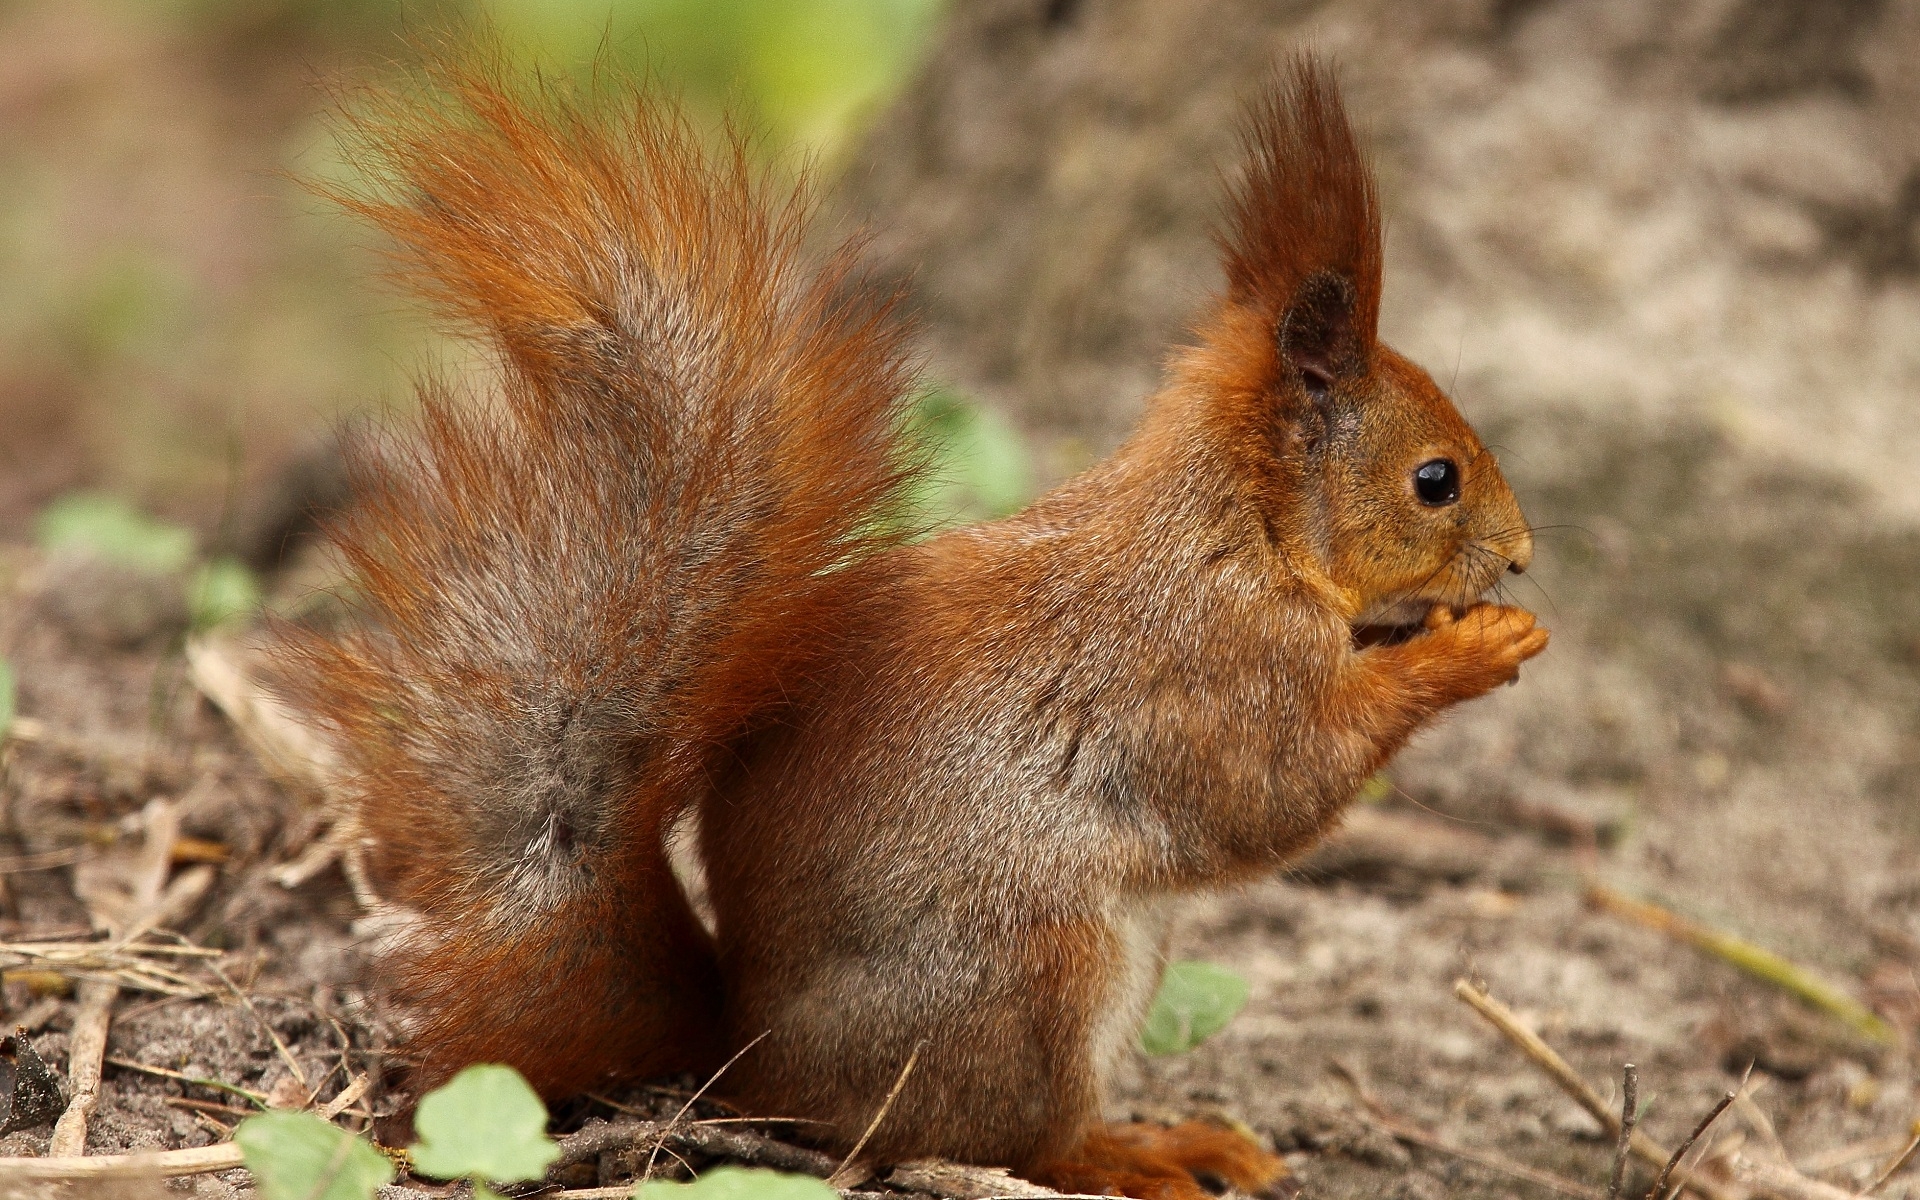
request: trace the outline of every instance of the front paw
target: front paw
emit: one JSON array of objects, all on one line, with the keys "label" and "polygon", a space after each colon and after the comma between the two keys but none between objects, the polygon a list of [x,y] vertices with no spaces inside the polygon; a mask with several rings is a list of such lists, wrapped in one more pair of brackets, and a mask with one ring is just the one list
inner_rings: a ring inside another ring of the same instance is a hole
[{"label": "front paw", "polygon": [[1520,664],[1541,652],[1549,642],[1549,631],[1538,626],[1534,614],[1521,608],[1480,603],[1456,618],[1449,608],[1435,606],[1425,621],[1426,633],[1408,645],[1417,648],[1428,669],[1437,676],[1448,701],[1464,700],[1518,679]]}]

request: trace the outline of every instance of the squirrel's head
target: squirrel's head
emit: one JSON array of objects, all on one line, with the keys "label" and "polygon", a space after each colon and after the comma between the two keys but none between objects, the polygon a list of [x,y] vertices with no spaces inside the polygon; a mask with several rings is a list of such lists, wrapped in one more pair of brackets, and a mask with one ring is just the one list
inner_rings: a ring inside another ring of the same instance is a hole
[{"label": "squirrel's head", "polygon": [[1416,623],[1431,604],[1466,605],[1531,560],[1531,532],[1494,458],[1427,372],[1376,340],[1383,248],[1375,186],[1328,69],[1302,57],[1253,106],[1243,132],[1249,157],[1245,176],[1234,189],[1221,238],[1228,292],[1185,363],[1209,412],[1203,426],[1224,434],[1268,534],[1315,556],[1328,578],[1354,597],[1356,625]]}]

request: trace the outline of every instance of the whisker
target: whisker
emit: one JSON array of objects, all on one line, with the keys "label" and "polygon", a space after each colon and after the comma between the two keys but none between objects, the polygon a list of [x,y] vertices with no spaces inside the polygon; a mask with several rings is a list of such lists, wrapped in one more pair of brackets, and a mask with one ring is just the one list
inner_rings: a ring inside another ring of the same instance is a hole
[{"label": "whisker", "polygon": [[1536,577],[1530,575],[1522,577],[1528,582],[1532,584],[1539,593],[1542,601],[1549,610],[1557,622],[1559,616],[1557,606],[1549,593]]}]

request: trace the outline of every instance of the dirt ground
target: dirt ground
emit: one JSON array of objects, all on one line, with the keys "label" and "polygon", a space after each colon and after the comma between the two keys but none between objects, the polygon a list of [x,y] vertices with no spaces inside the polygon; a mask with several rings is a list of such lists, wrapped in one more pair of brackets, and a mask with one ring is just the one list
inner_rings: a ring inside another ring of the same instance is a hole
[{"label": "dirt ground", "polygon": [[[1457,1139],[1603,1187],[1608,1154],[1593,1123],[1451,995],[1456,976],[1477,977],[1531,1020],[1610,1096],[1626,1061],[1639,1064],[1649,1130],[1673,1143],[1753,1058],[1768,1081],[1758,1100],[1797,1157],[1904,1130],[1917,1111],[1909,1053],[1848,1045],[1827,1022],[1718,960],[1580,903],[1591,878],[1750,938],[1844,983],[1912,1035],[1920,819],[1920,487],[1908,465],[1920,451],[1920,99],[1907,64],[1920,49],[1920,11],[1909,5],[1776,0],[1277,3],[1223,0],[1002,3],[972,5],[848,174],[847,206],[880,226],[879,251],[926,313],[936,369],[1017,412],[1062,474],[1120,438],[1214,272],[1208,245],[1219,164],[1232,161],[1232,110],[1279,54],[1308,45],[1332,54],[1377,158],[1389,228],[1384,337],[1428,366],[1484,431],[1540,534],[1537,567],[1511,591],[1554,628],[1554,644],[1515,687],[1452,715],[1397,761],[1389,806],[1492,840],[1479,870],[1292,877],[1198,910],[1180,952],[1233,964],[1257,981],[1248,1013],[1191,1059],[1145,1062],[1121,1103],[1175,1110],[1220,1103],[1285,1141],[1355,1102],[1327,1064],[1349,1063],[1388,1108]],[[1433,1153],[1360,1138],[1349,1126],[1299,1168],[1314,1196],[1543,1194]],[[1618,829],[1604,848],[1552,847],[1539,831],[1558,812]],[[1827,1178],[1852,1186],[1877,1168],[1864,1161]]]},{"label": "dirt ground", "polygon": [[[1604,1191],[1611,1147],[1596,1123],[1453,996],[1455,978],[1480,980],[1614,1102],[1623,1063],[1638,1064],[1647,1131],[1671,1145],[1754,1063],[1757,1105],[1803,1168],[1863,1148],[1819,1177],[1849,1193],[1874,1178],[1920,1113],[1913,1044],[1920,1020],[1920,581],[1920,112],[1920,10],[1898,1],[1374,0],[1326,4],[1212,0],[981,0],[961,8],[919,78],[852,162],[838,199],[878,225],[880,262],[912,279],[935,370],[1019,419],[1057,477],[1114,443],[1153,385],[1159,357],[1213,281],[1207,239],[1217,164],[1231,159],[1233,106],[1277,52],[1306,43],[1331,51],[1376,150],[1390,225],[1385,337],[1430,368],[1487,436],[1541,536],[1537,564],[1513,591],[1554,629],[1554,643],[1517,686],[1462,710],[1408,749],[1366,820],[1392,837],[1337,843],[1271,884],[1194,903],[1175,953],[1233,966],[1253,983],[1248,1008],[1193,1054],[1131,1063],[1112,1101],[1115,1116],[1232,1115],[1285,1151],[1312,1198],[1548,1197],[1548,1189],[1383,1132],[1335,1063],[1387,1111],[1456,1147],[1479,1148]],[[209,999],[123,996],[108,1055],[269,1094],[292,1074],[268,1026],[325,1096],[380,1062],[399,1035],[374,999],[368,927],[336,870],[287,889],[268,875],[311,843],[319,823],[306,799],[274,783],[187,677],[178,604],[125,572],[42,557],[16,540],[0,559],[0,651],[15,667],[27,732],[5,748],[7,866],[0,918],[13,941],[87,926],[70,867],[28,857],[107,842],[157,796],[178,802],[185,834],[227,847],[216,888],[181,930],[232,953],[225,966],[254,1011],[203,971]],[[1865,1000],[1898,1032],[1878,1046],[1719,959],[1582,902],[1595,880],[1771,948]],[[89,1151],[215,1142],[232,1095],[109,1065]],[[90,428],[46,425],[9,468],[7,530],[59,481],[85,477]],[[49,1062],[63,1064],[77,1004],[12,981],[4,998]],[[274,432],[251,470],[265,498],[293,439]],[[1751,1116],[1717,1125],[1719,1154],[1762,1143]],[[0,1155],[44,1153],[43,1128],[0,1137]],[[211,528],[217,499],[183,497],[179,511]],[[245,1187],[235,1174],[182,1185],[211,1197]],[[1920,1170],[1876,1194],[1920,1195]]]}]

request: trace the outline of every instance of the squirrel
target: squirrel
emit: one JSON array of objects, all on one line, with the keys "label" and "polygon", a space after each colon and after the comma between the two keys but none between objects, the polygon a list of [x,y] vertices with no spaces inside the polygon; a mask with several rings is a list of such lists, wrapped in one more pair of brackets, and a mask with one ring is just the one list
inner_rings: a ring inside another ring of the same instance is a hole
[{"label": "squirrel", "polygon": [[[275,655],[280,687],[341,754],[373,878],[416,919],[395,985],[419,1018],[409,1046],[420,1088],[478,1061],[509,1063],[550,1099],[624,1080],[725,1068],[715,1090],[746,1112],[810,1119],[837,1151],[870,1132],[863,1162],[938,1157],[1004,1167],[1066,1191],[1199,1200],[1209,1174],[1256,1192],[1285,1175],[1281,1161],[1220,1127],[1102,1125],[1102,1084],[1139,1031],[1159,978],[1177,899],[1272,872],[1319,838],[1404,741],[1443,709],[1512,681],[1549,638],[1530,613],[1482,598],[1532,559],[1531,531],[1493,457],[1428,373],[1377,340],[1383,249],[1376,185],[1327,65],[1302,56],[1280,66],[1243,117],[1244,172],[1229,188],[1217,241],[1225,276],[1132,436],[1111,456],[1008,518],[920,538],[904,498],[923,463],[904,430],[919,374],[901,293],[862,268],[860,237],[819,250],[807,183],[780,183],[738,138],[717,154],[672,103],[636,86],[611,104],[486,63],[433,66],[430,98],[393,92],[349,118],[358,162],[375,182],[338,198],[392,239],[400,277],[491,351],[494,383],[480,401],[429,380],[410,425],[349,443],[356,499],[330,526],[356,617],[338,628],[284,628]],[[691,828],[711,902],[712,929],[697,917],[670,863],[670,841]]]}]

